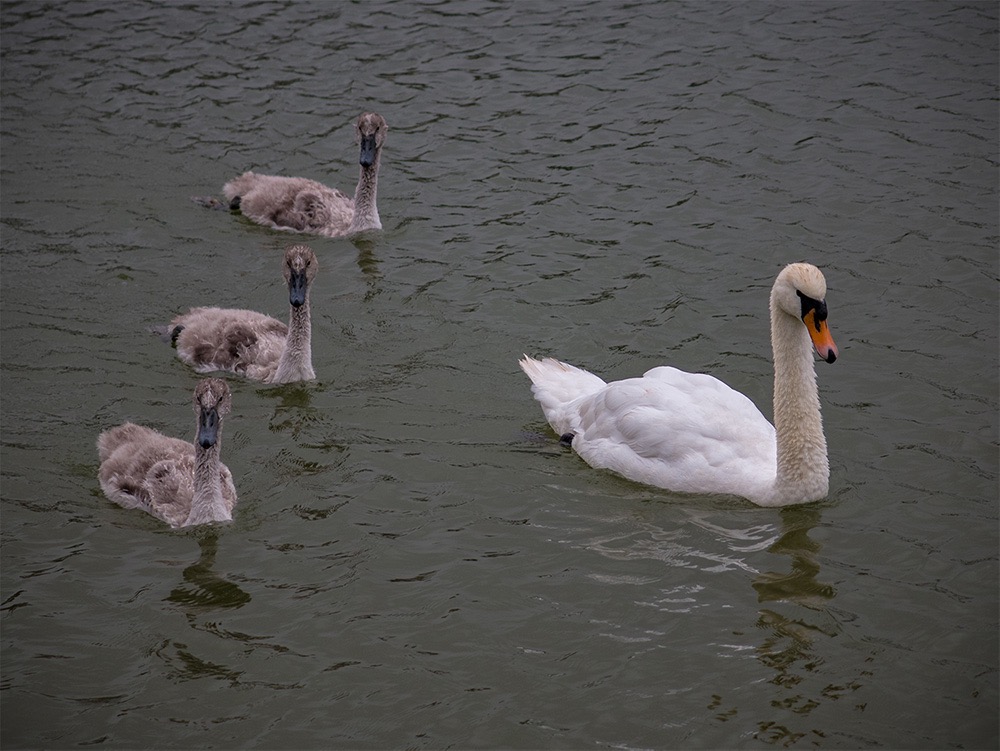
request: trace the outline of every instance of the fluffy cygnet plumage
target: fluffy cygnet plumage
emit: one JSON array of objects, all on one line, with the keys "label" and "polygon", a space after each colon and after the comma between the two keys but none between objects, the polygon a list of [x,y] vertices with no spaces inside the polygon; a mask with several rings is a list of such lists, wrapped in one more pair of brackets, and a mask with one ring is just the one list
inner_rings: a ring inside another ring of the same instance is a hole
[{"label": "fluffy cygnet plumage", "polygon": [[168,326],[154,327],[153,331],[174,342],[179,358],[200,372],[229,371],[264,383],[282,383],[315,379],[311,356],[311,335],[310,288],[318,270],[318,262],[312,249],[304,245],[293,245],[285,250],[282,271],[288,289],[290,309],[288,325],[276,319],[254,311],[238,309],[196,308],[174,318]]},{"label": "fluffy cygnet plumage", "polygon": [[231,520],[237,498],[231,472],[220,460],[220,453],[223,418],[231,409],[230,389],[224,380],[211,378],[199,381],[194,393],[194,411],[198,419],[194,444],[169,437],[149,428],[131,423],[126,423],[103,432],[97,442],[100,460],[99,479],[102,489],[109,499],[126,508],[139,508],[176,528]]},{"label": "fluffy cygnet plumage", "polygon": [[[247,172],[224,184],[223,191],[229,208],[240,212],[253,221],[273,228],[336,237],[382,228],[377,206],[377,185],[381,153],[388,129],[385,119],[379,113],[360,114],[355,125],[360,151],[359,157],[360,173],[353,199],[338,190],[306,178],[274,176]],[[220,204],[213,199],[195,198],[199,202],[216,208]]]}]

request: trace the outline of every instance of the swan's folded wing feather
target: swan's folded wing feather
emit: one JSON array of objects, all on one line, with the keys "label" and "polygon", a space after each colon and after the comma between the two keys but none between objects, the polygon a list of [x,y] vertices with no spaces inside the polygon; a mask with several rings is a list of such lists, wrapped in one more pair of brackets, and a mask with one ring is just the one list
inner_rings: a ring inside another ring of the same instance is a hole
[{"label": "swan's folded wing feather", "polygon": [[155,432],[148,428],[129,422],[123,424],[104,431],[99,435],[97,443],[99,458],[102,463],[106,462],[118,448],[125,444],[139,440],[144,436]]},{"label": "swan's folded wing feather", "polygon": [[245,173],[224,186],[223,191],[229,201],[238,196],[240,213],[254,221],[278,229],[325,234],[324,230],[343,234],[350,225],[355,211],[355,200],[336,189],[306,178]]},{"label": "swan's folded wing feather", "polygon": [[223,498],[230,514],[232,514],[237,502],[237,495],[232,474],[228,467],[224,464],[220,464],[220,475]]},{"label": "swan's folded wing feather", "polygon": [[[111,499],[127,508],[141,508],[151,513],[159,515],[153,508],[156,498],[171,494],[179,486],[176,478],[178,461],[193,468],[194,450],[190,443],[166,436],[148,427],[127,423],[103,432],[98,442],[102,458],[98,475],[102,488]],[[192,496],[188,493],[188,506]],[[105,456],[104,452],[110,448],[110,452]]]},{"label": "swan's folded wing feather", "polygon": [[750,400],[711,376],[685,373],[672,368],[658,368],[643,377],[614,382],[598,393],[579,400],[579,433],[573,444],[582,457],[594,466],[611,469],[635,480],[684,492],[734,492],[745,473],[758,473],[761,466],[775,466],[775,431]]},{"label": "swan's folded wing feather", "polygon": [[250,310],[210,308],[195,308],[173,320],[171,325],[183,327],[176,339],[177,354],[184,361],[202,372],[221,369],[243,374],[250,363],[262,366],[278,363],[288,331],[286,324],[268,316]]},{"label": "swan's folded wing feather", "polygon": [[304,232],[321,233],[325,228],[349,226],[354,213],[354,201],[339,191],[318,184],[308,186],[289,196],[289,200],[268,208],[268,221],[276,228],[286,228]]},{"label": "swan's folded wing feather", "polygon": [[164,458],[152,465],[147,472],[144,484],[149,500],[149,512],[174,527],[180,527],[186,520],[190,512],[194,495],[194,461],[193,452],[189,451],[183,455]]}]

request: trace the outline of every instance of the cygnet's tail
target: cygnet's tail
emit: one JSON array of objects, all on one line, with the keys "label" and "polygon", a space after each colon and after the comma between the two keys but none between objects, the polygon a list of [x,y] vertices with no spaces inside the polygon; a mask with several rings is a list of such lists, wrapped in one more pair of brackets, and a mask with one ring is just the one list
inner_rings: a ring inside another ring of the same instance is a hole
[{"label": "cygnet's tail", "polygon": [[577,411],[566,409],[570,403],[579,398],[599,391],[607,385],[602,379],[584,370],[552,358],[537,360],[524,355],[518,364],[533,382],[532,391],[541,405],[546,418],[555,431],[561,435],[572,432],[577,418]]}]

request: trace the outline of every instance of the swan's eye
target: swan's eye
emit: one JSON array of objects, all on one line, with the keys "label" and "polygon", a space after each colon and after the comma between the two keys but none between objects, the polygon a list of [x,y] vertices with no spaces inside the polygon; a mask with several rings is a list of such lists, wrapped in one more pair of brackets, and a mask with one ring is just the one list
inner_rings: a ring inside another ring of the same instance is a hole
[{"label": "swan's eye", "polygon": [[828,319],[828,309],[825,301],[818,301],[805,295],[800,291],[796,290],[796,294],[801,298],[801,315],[803,319],[811,311],[815,311],[814,318],[817,325]]}]

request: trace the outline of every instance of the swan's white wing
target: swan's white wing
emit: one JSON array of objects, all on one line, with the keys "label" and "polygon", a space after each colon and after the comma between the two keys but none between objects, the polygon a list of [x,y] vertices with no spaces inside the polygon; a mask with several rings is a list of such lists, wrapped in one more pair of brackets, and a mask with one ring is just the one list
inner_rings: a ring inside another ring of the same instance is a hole
[{"label": "swan's white wing", "polygon": [[576,414],[573,447],[592,466],[611,469],[633,480],[681,492],[718,493],[745,495],[774,481],[776,462],[775,430],[748,398],[709,375],[687,373],[668,367],[652,369],[642,377],[613,382],[597,392],[580,397],[570,407]]}]

